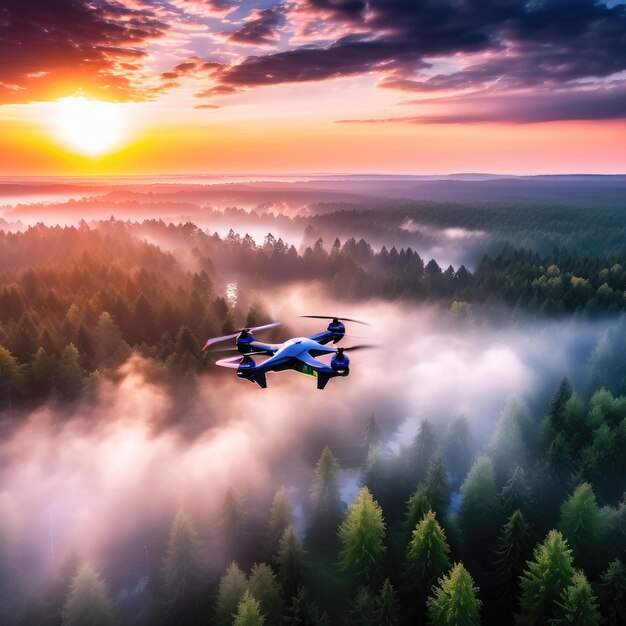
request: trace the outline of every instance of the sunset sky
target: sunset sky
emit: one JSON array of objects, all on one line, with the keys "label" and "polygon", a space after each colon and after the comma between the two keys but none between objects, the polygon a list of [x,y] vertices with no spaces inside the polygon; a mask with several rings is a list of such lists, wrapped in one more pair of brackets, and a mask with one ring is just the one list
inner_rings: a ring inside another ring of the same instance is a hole
[{"label": "sunset sky", "polygon": [[626,3],[585,0],[300,0],[235,1],[229,0],[3,0],[0,4],[0,174],[5,175],[334,172],[429,173],[480,171],[511,173],[626,173]]}]

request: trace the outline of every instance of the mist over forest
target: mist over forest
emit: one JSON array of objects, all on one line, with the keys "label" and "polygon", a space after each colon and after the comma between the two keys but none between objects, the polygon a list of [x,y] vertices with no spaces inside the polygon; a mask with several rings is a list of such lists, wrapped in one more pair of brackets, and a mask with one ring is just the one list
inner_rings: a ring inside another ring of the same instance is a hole
[{"label": "mist over forest", "polygon": [[[457,179],[327,178],[281,181],[1,181],[0,194],[0,624],[83,624],[88,614],[103,624],[626,624],[626,199],[624,177],[544,177],[509,179],[467,176]],[[352,358],[349,378],[332,380],[323,391],[295,372],[272,373],[264,390],[214,365],[219,355],[200,351],[207,338],[274,321],[283,323],[258,337],[275,342],[324,331],[327,322],[298,317],[311,314],[365,319],[371,326],[349,325],[343,344],[378,344]]]}]

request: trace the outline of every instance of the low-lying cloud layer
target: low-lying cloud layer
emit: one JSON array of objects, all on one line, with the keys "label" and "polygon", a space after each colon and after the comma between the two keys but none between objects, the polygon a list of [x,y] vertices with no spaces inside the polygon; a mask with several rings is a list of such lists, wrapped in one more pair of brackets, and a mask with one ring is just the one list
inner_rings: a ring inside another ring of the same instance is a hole
[{"label": "low-lying cloud layer", "polygon": [[[212,371],[200,377],[195,401],[182,403],[154,381],[149,363],[134,355],[118,372],[117,382],[103,381],[96,405],[86,404],[68,410],[51,404],[7,423],[0,449],[0,501],[3,512],[3,540],[39,575],[50,570],[59,556],[72,548],[117,577],[116,563],[127,554],[135,565],[125,575],[130,580],[144,575],[143,550],[162,541],[176,509],[183,508],[202,524],[203,533],[215,535],[224,493],[233,486],[264,508],[278,484],[293,487],[296,501],[305,499],[314,463],[323,446],[330,442],[344,466],[357,464],[367,421],[375,413],[386,438],[397,445],[409,443],[422,418],[431,418],[436,425],[460,414],[467,415],[477,440],[485,442],[507,397],[514,393],[529,396],[551,389],[562,374],[578,375],[567,363],[581,363],[603,326],[577,321],[567,325],[528,323],[498,329],[465,323],[434,310],[377,303],[348,308],[346,304],[325,302],[322,293],[308,287],[282,294],[273,312],[278,319],[291,320],[291,328],[309,334],[320,329],[313,320],[293,321],[298,313],[343,313],[372,322],[372,328],[357,334],[375,336],[383,348],[353,360],[350,378],[331,381],[324,392],[315,389],[315,381],[292,372],[270,375],[267,391],[234,377],[231,371]],[[365,342],[360,336],[346,339],[345,345]]]}]

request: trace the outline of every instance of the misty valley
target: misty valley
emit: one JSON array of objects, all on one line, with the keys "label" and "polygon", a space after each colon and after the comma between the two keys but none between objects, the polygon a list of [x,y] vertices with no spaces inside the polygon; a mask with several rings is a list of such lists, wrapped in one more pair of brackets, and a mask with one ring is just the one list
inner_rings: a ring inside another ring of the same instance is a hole
[{"label": "misty valley", "polygon": [[[477,624],[626,625],[626,177],[315,177],[278,180],[124,179],[0,181],[0,623],[10,625],[324,625]],[[348,324],[342,345],[377,344],[351,358],[350,376],[331,379],[324,391],[293,371],[268,374],[267,390],[214,366],[220,355],[201,351],[205,339],[276,321],[283,323],[258,335],[274,344],[325,330],[327,322],[299,317],[307,315],[347,316],[369,322],[369,327]]]}]

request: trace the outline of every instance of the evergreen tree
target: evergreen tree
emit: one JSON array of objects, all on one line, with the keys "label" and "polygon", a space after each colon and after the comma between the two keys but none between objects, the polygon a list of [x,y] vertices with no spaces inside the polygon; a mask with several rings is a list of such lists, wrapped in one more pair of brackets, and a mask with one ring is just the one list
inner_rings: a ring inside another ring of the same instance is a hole
[{"label": "evergreen tree", "polygon": [[339,485],[340,468],[330,449],[327,445],[323,450],[314,472],[313,485],[311,495],[312,506],[311,517],[311,524],[308,533],[308,537],[313,544],[323,549],[333,548],[336,544],[336,532],[341,521],[343,506],[340,498]]},{"label": "evergreen tree", "polygon": [[414,440],[410,449],[409,470],[411,477],[411,490],[422,480],[426,477],[426,473],[437,453],[437,441],[432,424],[429,420],[425,419],[421,421],[419,431]]},{"label": "evergreen tree", "polygon": [[248,584],[246,576],[235,562],[231,562],[220,580],[216,606],[216,624],[223,626],[230,626],[242,598],[247,589]]},{"label": "evergreen tree", "polygon": [[438,523],[433,512],[429,511],[416,526],[408,546],[406,555],[409,602],[413,611],[419,617],[418,621],[423,618],[425,608],[424,603],[428,592],[432,586],[450,567],[449,554],[450,550],[444,532]]},{"label": "evergreen tree", "polygon": [[563,432],[566,427],[565,410],[566,404],[572,395],[573,391],[571,386],[567,378],[563,378],[560,383],[551,400],[548,412],[545,421],[545,427],[548,429],[546,433],[550,441],[558,432]]},{"label": "evergreen tree", "polygon": [[204,569],[201,560],[201,546],[194,527],[190,519],[179,511],[174,520],[170,534],[168,547],[163,566],[163,594],[165,605],[165,619],[168,624],[192,623],[199,618],[205,608],[203,600],[205,581]]},{"label": "evergreen tree", "polygon": [[470,467],[472,458],[472,440],[470,426],[466,417],[461,416],[454,419],[449,423],[443,445],[445,463],[457,486],[467,473]]},{"label": "evergreen tree", "polygon": [[381,573],[383,557],[386,549],[383,543],[385,531],[385,525],[380,507],[373,498],[367,487],[363,487],[359,492],[349,508],[346,516],[339,530],[339,536],[342,548],[340,555],[340,567],[353,586],[364,585],[376,585]]},{"label": "evergreen tree", "polygon": [[253,565],[249,578],[248,587],[250,593],[259,601],[263,616],[267,619],[270,624],[277,623],[282,612],[282,607],[281,590],[274,573],[269,565],[263,563]]},{"label": "evergreen tree", "polygon": [[581,571],[576,571],[573,576],[571,585],[565,588],[561,595],[561,600],[557,603],[560,610],[558,617],[551,622],[556,626],[598,626],[600,623],[600,614],[598,610],[598,604],[594,593],[585,575]]},{"label": "evergreen tree", "polygon": [[447,512],[450,500],[451,490],[441,457],[436,457],[429,468],[424,484],[427,499],[439,519],[444,520],[447,516]]},{"label": "evergreen tree", "polygon": [[499,520],[499,506],[492,461],[487,457],[480,457],[474,464],[461,488],[461,492],[463,497],[458,516],[459,523],[463,532],[465,544],[469,552],[477,557],[486,550],[493,549],[495,545]]},{"label": "evergreen tree", "polygon": [[115,616],[116,606],[109,596],[107,587],[90,565],[84,564],[78,570],[72,582],[63,611],[63,626],[113,626],[116,622]]},{"label": "evergreen tree", "polygon": [[561,533],[555,530],[551,530],[544,542],[535,548],[532,560],[528,562],[527,569],[522,576],[520,582],[521,588],[519,626],[542,624],[558,617],[559,608],[557,603],[565,589],[572,584],[574,573],[571,551]]},{"label": "evergreen tree", "polygon": [[330,626],[330,622],[325,613],[320,612],[319,608],[310,597],[308,592],[304,587],[300,587],[295,595],[291,599],[291,604],[285,616],[285,623],[291,626]]},{"label": "evergreen tree", "polygon": [[435,626],[478,626],[480,622],[480,610],[482,603],[477,597],[478,589],[474,584],[471,576],[461,563],[454,565],[449,574],[439,579],[439,583],[434,589],[433,596],[428,599],[428,612],[431,623]]},{"label": "evergreen tree", "polygon": [[56,386],[61,396],[71,400],[77,398],[81,392],[86,373],[81,364],[81,356],[78,350],[74,345],[70,343],[62,351],[58,366],[56,380]]},{"label": "evergreen tree", "polygon": [[23,368],[9,350],[0,345],[0,407],[5,406],[11,406],[17,394],[21,387],[23,379]]},{"label": "evergreen tree", "polygon": [[489,451],[494,463],[495,470],[498,477],[501,481],[517,466],[522,466],[527,460],[529,455],[527,434],[532,426],[532,419],[527,405],[520,399],[512,396],[508,400],[497,421],[495,431],[489,445]]},{"label": "evergreen tree", "polygon": [[376,598],[367,587],[360,587],[357,592],[352,602],[350,613],[350,623],[356,626],[378,626],[376,610],[377,606]]},{"label": "evergreen tree", "polygon": [[372,448],[380,445],[382,441],[381,429],[374,415],[372,414],[367,426],[365,438],[365,453],[367,457]]},{"label": "evergreen tree", "polygon": [[294,526],[292,525],[285,530],[281,539],[275,561],[278,572],[278,578],[284,592],[284,596],[288,599],[295,595],[303,580],[306,568],[306,554],[298,537]]},{"label": "evergreen tree", "polygon": [[522,512],[517,508],[502,526],[498,537],[495,566],[495,580],[498,593],[498,603],[503,610],[504,614],[509,615],[516,610],[519,582],[519,578],[523,572],[527,561],[531,555],[533,546],[531,529]]},{"label": "evergreen tree", "polygon": [[532,517],[535,511],[535,500],[533,490],[526,477],[526,473],[523,467],[518,466],[513,471],[509,479],[503,488],[500,494],[501,511],[504,516],[511,516],[515,510],[521,511],[525,517]]},{"label": "evergreen tree", "polygon": [[246,590],[238,605],[236,613],[232,622],[233,626],[263,626],[265,623],[265,618],[261,613],[260,604],[248,590]]},{"label": "evergreen tree", "polygon": [[277,490],[270,509],[270,516],[268,532],[268,543],[270,556],[275,554],[281,538],[286,530],[295,523],[292,503],[286,488],[282,487]]},{"label": "evergreen tree", "polygon": [[405,515],[405,519],[403,523],[403,530],[406,537],[405,543],[408,544],[414,529],[428,511],[433,510],[426,494],[426,487],[421,483],[416,489],[407,502],[407,509]]},{"label": "evergreen tree", "polygon": [[602,542],[604,532],[603,523],[603,516],[596,502],[592,487],[587,483],[582,483],[577,488],[572,496],[564,502],[561,508],[561,515],[559,528],[571,547],[577,563],[586,568],[593,568],[598,562],[598,556],[601,552]]},{"label": "evergreen tree", "polygon": [[243,498],[241,494],[230,487],[224,496],[223,511],[223,515],[221,524],[221,528],[224,540],[224,548],[228,557],[237,561],[245,561],[245,555],[248,539],[248,534],[247,517]]},{"label": "evergreen tree", "polygon": [[449,554],[450,550],[443,530],[437,521],[435,513],[428,511],[416,526],[407,549],[407,572],[411,585],[415,585],[418,590],[430,589],[434,582],[450,568]]},{"label": "evergreen tree", "polygon": [[388,577],[384,582],[377,600],[376,617],[376,622],[377,626],[397,626],[400,622],[400,612],[394,588]]},{"label": "evergreen tree", "polygon": [[605,623],[609,626],[618,626],[626,624],[626,566],[618,559],[614,559],[602,574],[600,580],[600,600],[601,610]]}]

